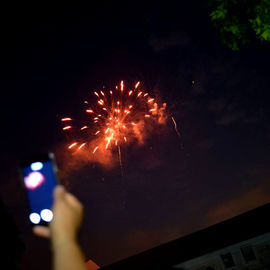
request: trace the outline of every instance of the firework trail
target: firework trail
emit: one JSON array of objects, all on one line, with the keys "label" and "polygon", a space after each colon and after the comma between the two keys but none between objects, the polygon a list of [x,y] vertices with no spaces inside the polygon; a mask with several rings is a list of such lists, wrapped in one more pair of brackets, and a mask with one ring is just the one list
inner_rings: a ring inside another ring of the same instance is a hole
[{"label": "firework trail", "polygon": [[181,135],[178,129],[177,124],[173,116],[171,118],[174,124],[174,126],[176,133],[177,134],[180,139],[181,137]]},{"label": "firework trail", "polygon": [[62,128],[64,132],[71,132],[76,129],[76,137],[80,134],[78,138],[68,145],[68,150],[75,152],[84,150],[89,151],[94,155],[98,153],[103,154],[107,151],[117,151],[122,174],[123,174],[123,168],[121,150],[120,146],[135,142],[142,144],[147,132],[154,123],[159,124],[165,123],[166,119],[165,108],[166,110],[166,102],[159,106],[155,99],[150,97],[149,93],[142,89],[139,81],[131,88],[125,87],[124,80],[119,83],[121,84],[116,86],[114,90],[107,90],[103,89],[98,91],[93,91],[96,101],[91,107],[88,101],[84,101],[85,111],[88,117],[79,127],[77,121],[73,121],[72,117],[65,117],[61,119],[63,126]]},{"label": "firework trail", "polygon": [[124,175],[123,169],[122,158],[121,149],[119,145],[118,146],[118,153],[119,161],[121,172],[122,178]]}]

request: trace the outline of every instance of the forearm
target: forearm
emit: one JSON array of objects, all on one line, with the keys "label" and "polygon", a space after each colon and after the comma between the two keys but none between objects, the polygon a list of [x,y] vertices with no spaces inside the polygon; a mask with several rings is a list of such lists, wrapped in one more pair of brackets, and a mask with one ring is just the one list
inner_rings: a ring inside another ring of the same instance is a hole
[{"label": "forearm", "polygon": [[54,270],[86,270],[85,260],[82,252],[79,246],[75,240],[71,240],[65,239],[67,240],[55,241],[52,244],[52,245],[54,256]]}]

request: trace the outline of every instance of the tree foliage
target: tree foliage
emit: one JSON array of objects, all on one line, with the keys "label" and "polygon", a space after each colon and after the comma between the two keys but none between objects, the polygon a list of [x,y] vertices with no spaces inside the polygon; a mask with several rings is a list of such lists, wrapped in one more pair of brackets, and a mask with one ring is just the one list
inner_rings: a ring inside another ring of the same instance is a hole
[{"label": "tree foliage", "polygon": [[222,43],[235,51],[239,50],[240,45],[250,42],[254,36],[260,40],[270,42],[270,0],[209,0],[208,3],[210,10],[210,14],[211,20],[220,33]]}]

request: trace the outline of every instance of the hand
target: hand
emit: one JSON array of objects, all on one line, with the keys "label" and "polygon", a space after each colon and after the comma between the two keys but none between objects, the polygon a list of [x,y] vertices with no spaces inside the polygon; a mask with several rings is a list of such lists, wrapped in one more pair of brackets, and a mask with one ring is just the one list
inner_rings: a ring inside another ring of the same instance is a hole
[{"label": "hand", "polygon": [[52,210],[53,210],[54,217],[52,221],[49,225],[49,227],[41,226],[35,226],[32,231],[37,235],[42,237],[51,238],[54,245],[60,242],[75,241],[77,232],[81,224],[82,220],[83,208],[82,204],[78,201],[76,197],[69,193],[65,191],[64,186],[57,186],[54,191],[54,202]]}]

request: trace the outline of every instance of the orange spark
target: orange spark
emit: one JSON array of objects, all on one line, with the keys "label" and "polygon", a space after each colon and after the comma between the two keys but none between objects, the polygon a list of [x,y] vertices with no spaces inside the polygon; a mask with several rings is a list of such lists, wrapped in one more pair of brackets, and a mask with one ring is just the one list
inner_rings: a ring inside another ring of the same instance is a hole
[{"label": "orange spark", "polygon": [[63,130],[67,130],[73,128],[71,126],[67,126],[63,128]]},{"label": "orange spark", "polygon": [[86,126],[84,126],[79,130],[83,130],[89,128]]},{"label": "orange spark", "polygon": [[124,83],[125,82],[121,81],[121,91],[125,90],[124,89]]},{"label": "orange spark", "polygon": [[107,149],[114,135],[114,133],[112,133],[111,136],[106,138],[107,139],[104,139],[108,141],[106,145],[105,149]]},{"label": "orange spark", "polygon": [[87,109],[89,110],[87,110],[85,111],[89,113],[93,113],[95,112],[91,109]]},{"label": "orange spark", "polygon": [[68,149],[70,149],[74,147],[74,146],[78,144],[79,143],[75,142],[73,143],[70,145],[69,145]]},{"label": "orange spark", "polygon": [[86,145],[86,143],[82,143],[78,148],[78,150],[79,150]]},{"label": "orange spark", "polygon": [[97,151],[98,147],[99,146],[96,146],[93,151],[93,154]]},{"label": "orange spark", "polygon": [[155,98],[152,98],[147,101],[149,103],[155,100],[153,99]]},{"label": "orange spark", "polygon": [[95,95],[99,97],[99,94],[96,92],[94,92]]},{"label": "orange spark", "polygon": [[138,81],[135,85],[135,89],[137,89],[140,83],[140,81]]},{"label": "orange spark", "polygon": [[133,91],[131,90],[130,90],[128,95],[130,96],[131,95]]},{"label": "orange spark", "polygon": [[68,118],[62,118],[61,121],[71,121],[73,119],[66,117]]},{"label": "orange spark", "polygon": [[139,92],[137,96],[137,97],[141,96],[142,92]]}]

